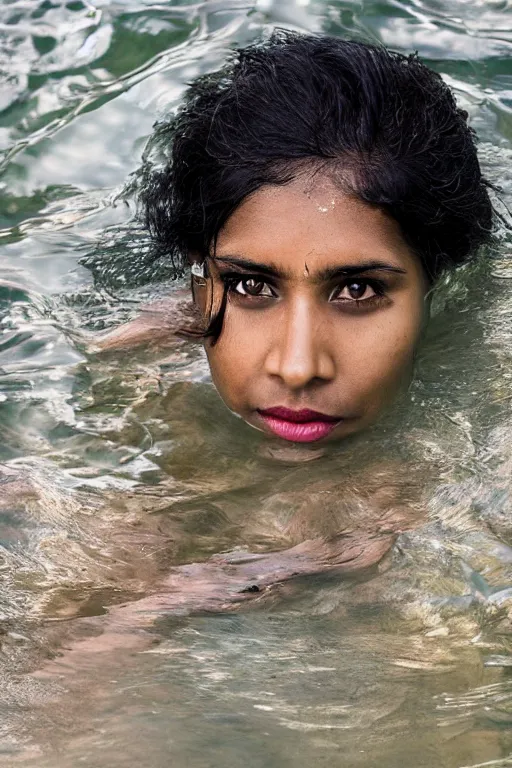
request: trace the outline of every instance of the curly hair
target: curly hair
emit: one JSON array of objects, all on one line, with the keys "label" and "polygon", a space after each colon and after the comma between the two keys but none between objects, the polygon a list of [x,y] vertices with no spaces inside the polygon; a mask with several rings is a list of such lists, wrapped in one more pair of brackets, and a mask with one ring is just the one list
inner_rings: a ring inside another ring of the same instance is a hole
[{"label": "curly hair", "polygon": [[446,269],[466,262],[492,236],[493,210],[477,156],[474,131],[467,124],[468,113],[457,107],[453,94],[438,74],[421,63],[415,55],[407,56],[367,43],[278,31],[267,41],[236,51],[221,70],[193,81],[175,118],[157,125],[156,141],[171,152],[166,166],[148,176],[142,195],[146,222],[159,253],[168,255],[179,269],[183,269],[190,253],[202,259],[209,254],[224,223],[246,197],[264,185],[286,185],[307,167],[322,169],[345,191],[365,202],[385,209],[399,224],[405,240],[420,259],[431,282]]}]

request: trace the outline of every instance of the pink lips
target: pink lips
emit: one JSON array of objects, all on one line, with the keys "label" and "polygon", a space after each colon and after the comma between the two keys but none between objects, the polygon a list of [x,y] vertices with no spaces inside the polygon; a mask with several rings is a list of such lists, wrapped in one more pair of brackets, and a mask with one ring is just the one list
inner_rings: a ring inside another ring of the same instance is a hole
[{"label": "pink lips", "polygon": [[337,425],[343,419],[330,416],[309,409],[293,410],[283,407],[277,407],[258,411],[268,427],[274,434],[286,440],[296,442],[313,442],[326,437]]}]

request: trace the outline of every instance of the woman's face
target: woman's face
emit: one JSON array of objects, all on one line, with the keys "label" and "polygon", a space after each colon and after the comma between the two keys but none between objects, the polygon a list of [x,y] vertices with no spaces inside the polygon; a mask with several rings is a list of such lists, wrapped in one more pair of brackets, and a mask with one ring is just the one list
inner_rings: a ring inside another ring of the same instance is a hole
[{"label": "woman's face", "polygon": [[252,426],[291,442],[310,442],[345,437],[370,425],[410,378],[414,352],[422,327],[427,285],[420,262],[406,244],[395,221],[380,210],[338,191],[326,178],[299,179],[284,187],[264,187],[245,200],[227,221],[217,240],[215,263],[229,291],[221,335],[216,343],[206,340],[206,350],[214,382],[226,405]]}]

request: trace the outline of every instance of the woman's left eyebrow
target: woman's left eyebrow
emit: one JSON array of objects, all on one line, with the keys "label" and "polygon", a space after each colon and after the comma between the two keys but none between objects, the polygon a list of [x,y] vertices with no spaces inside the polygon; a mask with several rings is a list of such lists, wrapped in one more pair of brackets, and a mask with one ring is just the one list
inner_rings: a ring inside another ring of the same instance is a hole
[{"label": "woman's left eyebrow", "polygon": [[338,266],[328,267],[319,271],[312,276],[315,281],[320,282],[329,282],[341,277],[348,277],[363,274],[367,272],[380,271],[390,272],[400,274],[406,274],[407,270],[396,265],[380,261],[370,261],[354,265]]}]

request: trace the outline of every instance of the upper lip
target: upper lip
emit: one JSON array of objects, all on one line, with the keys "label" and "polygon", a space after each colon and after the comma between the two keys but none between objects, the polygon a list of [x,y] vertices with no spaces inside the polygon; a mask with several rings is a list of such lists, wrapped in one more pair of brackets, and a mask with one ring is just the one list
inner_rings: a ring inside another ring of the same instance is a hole
[{"label": "upper lip", "polygon": [[309,409],[305,409],[295,410],[280,406],[266,409],[262,409],[258,411],[261,415],[275,418],[295,423],[303,423],[323,421],[326,422],[336,422],[341,420],[341,417],[329,415]]}]

